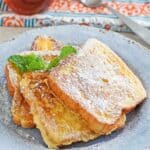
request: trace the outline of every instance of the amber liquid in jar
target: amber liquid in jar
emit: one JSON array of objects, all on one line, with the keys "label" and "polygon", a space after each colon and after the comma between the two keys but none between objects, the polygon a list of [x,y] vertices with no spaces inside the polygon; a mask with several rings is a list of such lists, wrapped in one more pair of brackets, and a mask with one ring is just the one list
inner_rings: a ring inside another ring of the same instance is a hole
[{"label": "amber liquid in jar", "polygon": [[46,8],[47,10],[47,8],[52,1],[53,0],[6,0],[4,1],[8,4],[8,8],[9,6],[14,12],[25,15],[30,15],[38,13],[45,10]]}]

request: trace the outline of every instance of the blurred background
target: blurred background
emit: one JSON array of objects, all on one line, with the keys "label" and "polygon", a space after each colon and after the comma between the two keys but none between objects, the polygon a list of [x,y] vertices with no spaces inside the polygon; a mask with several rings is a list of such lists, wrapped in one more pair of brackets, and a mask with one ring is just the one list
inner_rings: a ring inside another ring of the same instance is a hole
[{"label": "blurred background", "polygon": [[[102,28],[106,30],[111,30],[119,32],[136,40],[143,44],[147,45],[131,32],[130,28],[128,28],[126,24],[121,21],[116,15],[110,12],[107,8],[102,6],[93,8],[86,7],[78,0],[0,0],[0,41],[4,41],[9,39],[21,32],[23,32],[32,28],[57,25],[68,24],[77,24],[89,26],[94,26],[98,28]],[[137,23],[146,28],[150,28],[150,0],[102,0],[102,4],[103,3],[113,8],[122,14],[130,18]],[[14,27],[16,28],[9,28]]]}]

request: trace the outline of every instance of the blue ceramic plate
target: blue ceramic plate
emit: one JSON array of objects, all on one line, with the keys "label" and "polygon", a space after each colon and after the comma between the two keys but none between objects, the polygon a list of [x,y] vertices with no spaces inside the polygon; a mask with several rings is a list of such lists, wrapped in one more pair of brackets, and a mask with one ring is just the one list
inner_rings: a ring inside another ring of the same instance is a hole
[{"label": "blue ceramic plate", "polygon": [[[36,36],[41,35],[48,35],[53,37],[65,43],[75,44],[79,45],[84,43],[88,38],[96,38],[100,40],[106,44],[120,56],[129,66],[141,79],[146,89],[148,94],[150,93],[150,51],[137,43],[120,35],[113,32],[107,32],[96,28],[79,26],[75,25],[64,26],[50,27],[39,29],[32,30],[24,33],[15,39],[11,41],[4,43],[0,45],[0,121],[0,149],[5,150],[5,149],[10,150],[45,150],[47,149],[43,142],[39,132],[35,129],[25,129],[18,127],[14,125],[11,119],[10,110],[11,98],[8,94],[6,87],[6,82],[4,74],[4,66],[8,57],[13,54],[26,50],[29,50],[33,41]],[[64,147],[67,149],[83,149],[118,150],[125,150],[123,149],[131,150],[135,150],[150,149],[150,103],[149,98],[143,103],[139,106],[131,113],[127,117],[126,125],[124,129],[118,131],[111,134],[107,136],[103,136],[93,141],[86,143],[80,143],[74,144],[70,146]]]}]

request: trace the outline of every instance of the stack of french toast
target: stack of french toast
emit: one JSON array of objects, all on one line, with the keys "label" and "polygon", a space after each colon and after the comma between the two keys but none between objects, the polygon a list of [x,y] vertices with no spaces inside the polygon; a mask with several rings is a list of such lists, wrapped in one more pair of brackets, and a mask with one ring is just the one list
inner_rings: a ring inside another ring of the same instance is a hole
[{"label": "stack of french toast", "polygon": [[[7,82],[8,91],[12,97],[12,104],[11,108],[12,118],[16,125],[26,128],[31,128],[35,127],[38,128],[45,142],[49,148],[55,148],[77,142],[82,141],[86,142],[102,135],[106,135],[120,128],[124,127],[127,113],[131,111],[146,98],[146,92],[141,82],[138,78],[129,68],[117,54],[116,54],[106,45],[96,39],[88,39],[81,47],[73,46],[73,45],[65,49],[66,45],[50,37],[40,36],[35,39],[30,50],[26,51],[16,55],[16,57],[11,57],[6,64],[5,71]],[[25,57],[29,63],[29,55],[31,59],[35,59],[32,64],[24,65],[22,61]],[[42,63],[36,63],[36,61],[43,62],[48,65],[50,61],[52,66],[47,69],[46,70]],[[63,52],[66,54],[70,48],[76,52],[64,57]]]}]

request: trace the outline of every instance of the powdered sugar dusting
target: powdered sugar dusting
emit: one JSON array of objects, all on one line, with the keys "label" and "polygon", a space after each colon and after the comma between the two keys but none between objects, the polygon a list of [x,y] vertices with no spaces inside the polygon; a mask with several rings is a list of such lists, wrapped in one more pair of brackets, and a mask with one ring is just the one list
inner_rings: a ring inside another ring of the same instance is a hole
[{"label": "powdered sugar dusting", "polygon": [[129,78],[119,73],[119,64],[115,63],[109,63],[107,55],[99,52],[105,48],[96,40],[89,40],[85,45],[79,54],[68,59],[64,62],[51,73],[56,80],[59,84],[60,88],[62,89],[78,103],[84,108],[90,112],[97,120],[108,123],[114,123],[120,115],[122,110],[122,105],[121,107],[122,102],[128,99],[130,94],[132,99],[134,98],[135,90],[134,85],[130,82]]}]

